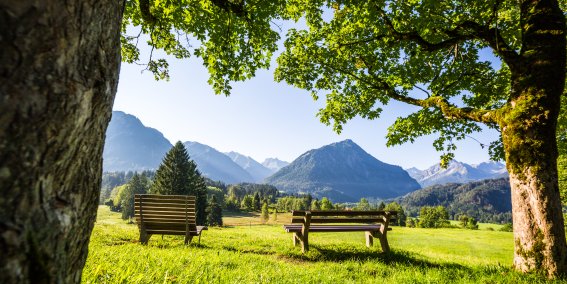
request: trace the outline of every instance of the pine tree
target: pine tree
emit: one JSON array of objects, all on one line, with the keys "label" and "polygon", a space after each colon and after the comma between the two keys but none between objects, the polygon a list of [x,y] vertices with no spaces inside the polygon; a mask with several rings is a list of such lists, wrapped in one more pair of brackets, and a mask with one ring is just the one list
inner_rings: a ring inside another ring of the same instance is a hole
[{"label": "pine tree", "polygon": [[267,202],[264,202],[261,209],[261,218],[264,223],[268,221],[269,217],[268,205]]},{"label": "pine tree", "polygon": [[254,195],[253,199],[254,209],[256,211],[260,211],[261,207],[261,202],[260,197],[258,192],[257,191]]},{"label": "pine tree", "polygon": [[206,210],[207,204],[205,180],[197,169],[195,162],[191,160],[183,144],[179,140],[166,155],[155,174],[151,192],[156,194],[173,195],[191,195],[196,197],[196,221],[197,225],[204,225],[206,222]]},{"label": "pine tree", "polygon": [[207,213],[207,222],[209,226],[221,226],[223,225],[222,216],[222,209],[220,205],[217,200],[215,195],[212,195],[208,206]]}]

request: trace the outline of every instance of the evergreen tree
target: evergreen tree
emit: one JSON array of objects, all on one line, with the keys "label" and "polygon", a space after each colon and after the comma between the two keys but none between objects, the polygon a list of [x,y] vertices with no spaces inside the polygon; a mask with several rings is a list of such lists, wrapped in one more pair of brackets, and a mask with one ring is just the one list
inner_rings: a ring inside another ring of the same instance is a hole
[{"label": "evergreen tree", "polygon": [[254,209],[256,211],[260,211],[261,207],[261,203],[260,196],[258,192],[257,191],[254,195],[253,199]]},{"label": "evergreen tree", "polygon": [[380,203],[377,209],[380,210],[384,210],[386,206],[384,202],[383,201],[381,202]]},{"label": "evergreen tree", "polygon": [[311,202],[311,210],[321,210],[321,202],[319,200],[315,199]]},{"label": "evergreen tree", "polygon": [[153,184],[151,188],[151,193],[169,195],[191,195],[196,197],[196,221],[197,225],[202,225],[206,223],[207,192],[204,178],[200,174],[194,161],[190,160],[189,156],[183,144],[179,140],[166,155],[155,174]]},{"label": "evergreen tree", "polygon": [[262,220],[264,223],[268,221],[269,217],[268,203],[264,202],[261,209],[261,216]]},{"label": "evergreen tree", "polygon": [[247,210],[253,210],[254,208],[254,202],[253,197],[249,195],[245,195],[242,200],[241,204],[241,208]]},{"label": "evergreen tree", "polygon": [[278,213],[277,211],[277,207],[274,207],[273,218],[272,218],[275,223],[277,220],[277,213]]},{"label": "evergreen tree", "polygon": [[207,217],[207,222],[209,226],[221,226],[223,225],[222,216],[222,209],[220,205],[217,200],[216,196],[212,195],[210,199],[210,200],[207,211],[208,212]]}]

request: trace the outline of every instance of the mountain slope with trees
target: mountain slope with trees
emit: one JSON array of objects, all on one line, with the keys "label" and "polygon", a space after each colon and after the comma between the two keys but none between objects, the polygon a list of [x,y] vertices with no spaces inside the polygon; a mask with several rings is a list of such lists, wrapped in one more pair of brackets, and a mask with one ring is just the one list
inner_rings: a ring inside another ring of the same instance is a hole
[{"label": "mountain slope with trees", "polygon": [[388,198],[400,196],[420,188],[419,184],[413,179],[400,167],[384,163],[371,156],[351,140],[346,140],[341,142],[335,143],[304,153],[290,164],[266,179],[266,182],[288,192],[295,192],[310,193],[318,197],[326,196],[336,202],[357,202],[361,197]]},{"label": "mountain slope with trees", "polygon": [[166,139],[160,131],[143,125],[141,121],[135,116],[119,111],[113,111],[111,120],[107,129],[106,134],[105,146],[103,153],[103,171],[129,171],[156,170],[165,154],[172,146],[170,142]]},{"label": "mountain slope with trees", "polygon": [[412,192],[402,197],[395,199],[405,210],[409,215],[416,216],[422,206],[444,206],[447,210],[452,219],[457,219],[457,216],[465,214],[472,217],[482,222],[501,223],[508,223],[512,221],[511,216],[512,205],[510,195],[510,186],[508,178],[500,178],[464,183],[450,183],[442,185],[435,185]]}]

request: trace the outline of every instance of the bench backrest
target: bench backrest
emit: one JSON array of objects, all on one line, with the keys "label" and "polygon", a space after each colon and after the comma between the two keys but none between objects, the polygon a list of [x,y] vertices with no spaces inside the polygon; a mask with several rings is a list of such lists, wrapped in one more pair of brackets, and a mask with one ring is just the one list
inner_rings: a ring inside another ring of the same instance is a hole
[{"label": "bench backrest", "polygon": [[316,211],[294,210],[292,213],[292,223],[299,223],[304,224],[307,222],[311,224],[340,223],[376,223],[387,224],[397,216],[397,211],[340,211]]},{"label": "bench backrest", "polygon": [[143,226],[148,234],[159,234],[184,235],[188,232],[196,232],[195,213],[195,196],[176,195],[135,194],[135,219],[139,226]]}]

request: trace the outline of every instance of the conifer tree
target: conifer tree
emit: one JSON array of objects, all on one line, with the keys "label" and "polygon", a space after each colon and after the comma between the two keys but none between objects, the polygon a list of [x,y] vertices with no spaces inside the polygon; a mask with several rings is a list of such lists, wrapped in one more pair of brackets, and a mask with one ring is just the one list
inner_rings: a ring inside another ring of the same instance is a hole
[{"label": "conifer tree", "polygon": [[253,199],[254,209],[256,211],[260,211],[261,207],[261,203],[260,196],[258,192],[257,191],[254,195]]},{"label": "conifer tree", "polygon": [[217,200],[215,195],[212,195],[208,206],[207,213],[207,222],[209,226],[221,226],[223,225],[222,216],[222,209],[220,205]]},{"label": "conifer tree", "polygon": [[264,223],[268,221],[269,217],[268,204],[267,202],[264,202],[261,209],[261,218]]},{"label": "conifer tree", "polygon": [[191,195],[196,197],[196,221],[197,225],[204,225],[206,221],[206,209],[207,205],[206,192],[206,185],[204,179],[198,170],[194,161],[190,160],[189,156],[183,144],[179,140],[166,155],[155,174],[151,192],[156,194],[173,195]]}]

